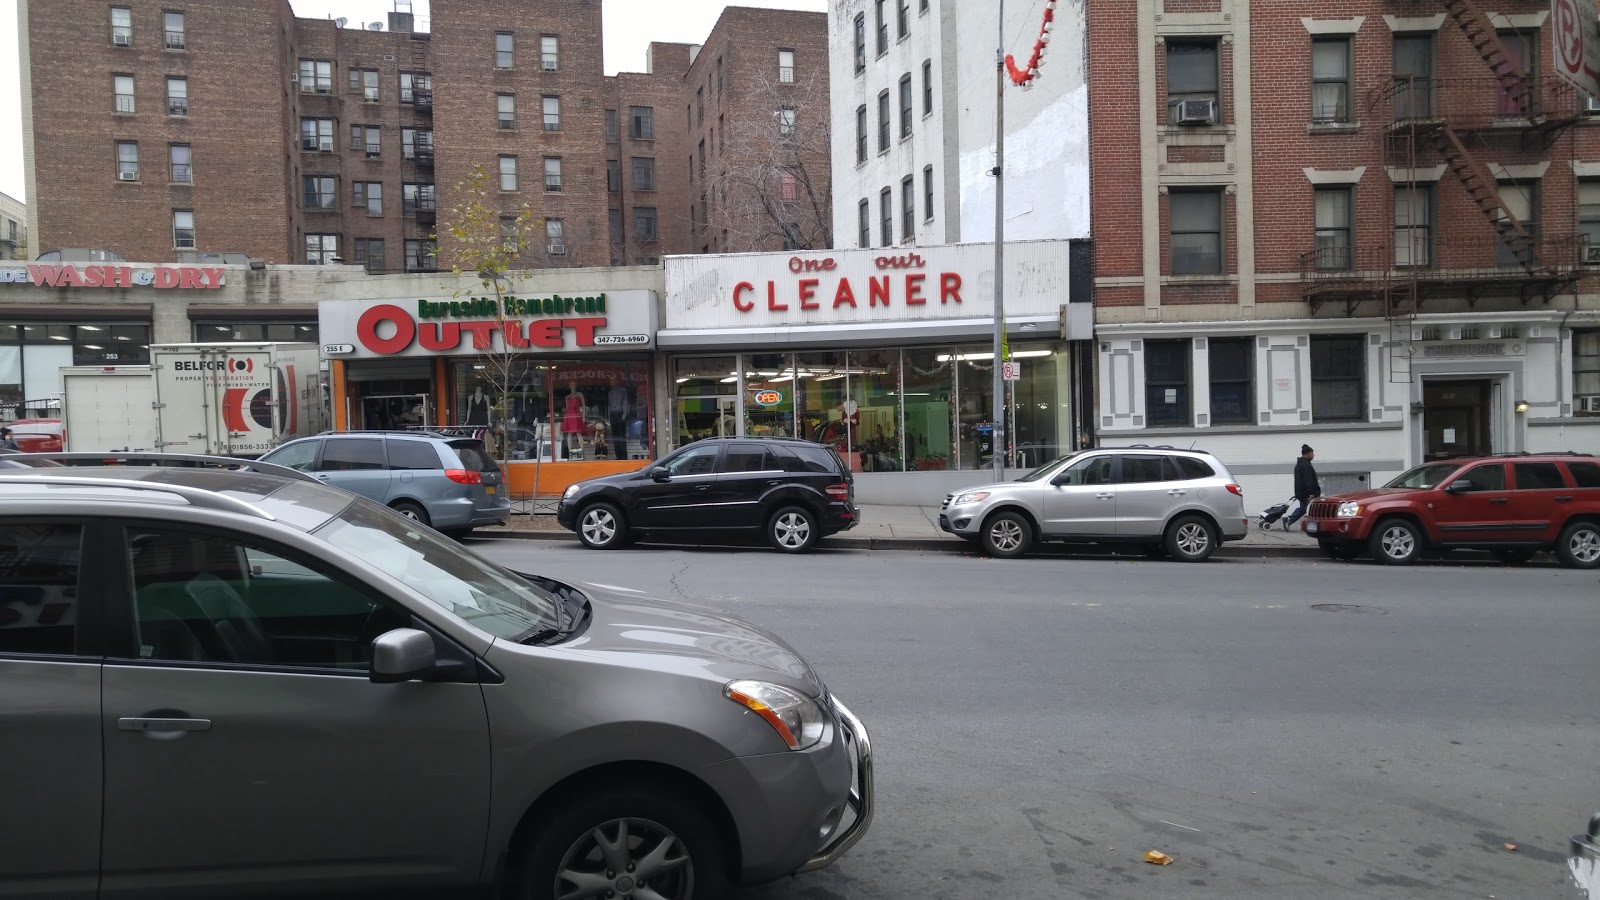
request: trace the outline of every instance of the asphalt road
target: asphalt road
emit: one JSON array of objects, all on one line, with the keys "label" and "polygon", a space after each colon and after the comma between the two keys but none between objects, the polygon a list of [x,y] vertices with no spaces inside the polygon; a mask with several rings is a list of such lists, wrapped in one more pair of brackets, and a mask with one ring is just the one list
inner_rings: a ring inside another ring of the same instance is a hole
[{"label": "asphalt road", "polygon": [[[1434,565],[1402,570],[1359,564],[1214,561],[1201,565],[1060,558],[999,562],[966,555],[825,550],[799,559],[759,551],[640,548],[601,554],[562,542],[473,541],[478,552],[527,570],[648,590],[721,608],[785,635],[867,723],[878,755],[878,813],[869,836],[832,869],[747,892],[749,900],[840,900],[844,898],[1129,898],[1560,897],[1566,841],[1600,805],[1600,576],[1548,568]],[[1154,848],[1176,859],[1163,868],[1141,861]]]}]

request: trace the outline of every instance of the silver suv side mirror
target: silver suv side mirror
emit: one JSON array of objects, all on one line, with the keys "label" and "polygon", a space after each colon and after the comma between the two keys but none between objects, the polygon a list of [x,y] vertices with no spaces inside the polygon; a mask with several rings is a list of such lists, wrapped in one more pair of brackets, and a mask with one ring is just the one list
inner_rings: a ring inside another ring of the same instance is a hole
[{"label": "silver suv side mirror", "polygon": [[408,628],[398,628],[387,632],[374,639],[372,647],[373,652],[369,678],[373,683],[397,683],[417,679],[434,671],[437,666],[435,646],[431,636],[420,630]]}]

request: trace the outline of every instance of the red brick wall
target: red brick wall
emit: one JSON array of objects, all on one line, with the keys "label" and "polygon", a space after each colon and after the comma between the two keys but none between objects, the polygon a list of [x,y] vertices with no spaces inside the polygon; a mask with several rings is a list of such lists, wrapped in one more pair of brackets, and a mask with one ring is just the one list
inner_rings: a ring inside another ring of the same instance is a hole
[{"label": "red brick wall", "polygon": [[[1091,189],[1091,218],[1094,235],[1094,272],[1097,277],[1134,276],[1142,272],[1142,229],[1139,116],[1152,114],[1141,109],[1138,90],[1137,4],[1128,0],[1089,4],[1086,13],[1088,28],[1087,42]],[[1111,304],[1118,293],[1096,289],[1096,302]]]},{"label": "red brick wall", "polygon": [[[618,110],[618,143],[608,147],[608,157],[619,160],[622,191],[608,195],[608,207],[618,209],[622,216],[623,244],[614,249],[618,262],[633,264],[667,255],[689,253],[692,247],[686,215],[691,190],[682,163],[687,150],[687,134],[682,114],[683,74],[689,67],[690,45],[651,43],[653,74],[623,72],[609,79],[610,108]],[[654,140],[636,140],[629,135],[629,107],[640,106],[653,108]],[[635,234],[633,215],[635,207],[656,208],[658,241],[640,241]],[[640,190],[633,181],[632,161],[634,157],[655,159],[655,190]]]}]

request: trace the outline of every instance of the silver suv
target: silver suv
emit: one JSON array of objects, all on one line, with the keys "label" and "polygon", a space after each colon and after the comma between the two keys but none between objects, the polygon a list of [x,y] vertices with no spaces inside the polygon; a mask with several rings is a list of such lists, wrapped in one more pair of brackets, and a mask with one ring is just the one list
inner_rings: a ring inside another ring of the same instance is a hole
[{"label": "silver suv", "polygon": [[1249,534],[1241,489],[1222,462],[1204,452],[1138,446],[1081,451],[1050,462],[1011,482],[983,484],[945,496],[938,521],[943,530],[979,544],[989,555],[1004,558],[1022,557],[1036,541],[1142,544],[1150,553],[1192,562],[1207,560],[1220,544]]},{"label": "silver suv", "polygon": [[385,507],[297,474],[124,466],[0,470],[0,758],[16,771],[0,807],[0,897],[53,898],[108,896],[196,897],[417,892],[437,897],[494,886],[506,897],[721,898],[737,884],[778,878],[830,864],[861,839],[872,818],[872,756],[866,729],[793,649],[773,635],[712,610],[653,600],[635,591],[509,572]]}]

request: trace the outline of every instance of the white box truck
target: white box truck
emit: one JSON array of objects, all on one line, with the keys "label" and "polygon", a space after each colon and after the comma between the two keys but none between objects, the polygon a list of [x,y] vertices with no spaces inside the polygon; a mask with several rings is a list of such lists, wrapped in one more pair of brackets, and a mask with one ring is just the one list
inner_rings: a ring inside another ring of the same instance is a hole
[{"label": "white box truck", "polygon": [[[260,456],[287,440],[324,431],[324,402],[318,345],[312,344],[257,343],[152,344],[149,367],[115,367],[120,370],[143,371],[151,393],[148,403],[131,395],[132,389],[120,388],[129,395],[120,426],[102,420],[85,435],[74,435],[70,418],[66,428],[70,451],[141,449],[131,443],[144,440],[152,427],[155,441],[147,448],[161,452],[249,457]],[[101,380],[88,375],[64,380],[63,406],[102,409],[101,419],[114,415],[114,408],[98,400],[101,395],[115,396],[114,378],[103,368]]]},{"label": "white box truck", "polygon": [[60,370],[63,394],[62,415],[66,451],[156,451],[158,439],[155,412],[155,386],[149,366],[115,366],[111,367],[67,367]]}]

